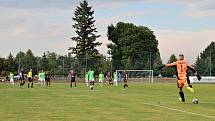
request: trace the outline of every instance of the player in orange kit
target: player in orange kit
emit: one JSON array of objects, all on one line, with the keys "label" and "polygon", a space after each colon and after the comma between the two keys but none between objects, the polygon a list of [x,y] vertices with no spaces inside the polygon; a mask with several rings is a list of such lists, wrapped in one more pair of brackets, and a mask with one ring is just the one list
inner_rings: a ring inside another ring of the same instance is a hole
[{"label": "player in orange kit", "polygon": [[[178,61],[168,64],[166,64],[158,68],[160,70],[165,67],[175,67],[176,69],[176,74],[178,81],[177,80],[177,85],[179,89],[180,100],[183,102],[185,102],[185,96],[184,98],[183,88],[185,84],[187,84],[188,77],[187,73],[189,68],[192,72],[193,72],[196,77],[197,75],[198,80],[201,80],[201,78],[197,73],[195,69],[184,60],[184,56],[185,55],[181,54],[180,53]],[[191,85],[190,87],[189,85],[188,89],[192,92],[194,91]]]}]

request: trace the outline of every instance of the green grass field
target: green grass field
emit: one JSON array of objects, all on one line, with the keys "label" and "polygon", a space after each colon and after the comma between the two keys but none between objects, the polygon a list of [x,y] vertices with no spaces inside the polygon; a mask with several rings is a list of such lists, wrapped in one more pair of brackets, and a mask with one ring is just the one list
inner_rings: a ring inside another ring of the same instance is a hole
[{"label": "green grass field", "polygon": [[[57,83],[51,85],[51,87],[41,87],[37,85],[32,89],[28,89],[26,84],[23,90],[18,87],[18,84],[13,86],[9,84],[0,83],[0,120],[5,121],[52,121],[56,120],[69,121],[204,121],[215,121],[215,85],[211,84],[198,84],[194,85],[195,89],[195,93],[191,93],[185,89],[185,94],[187,98],[185,105],[178,101],[178,92],[175,84],[145,84],[143,83],[129,84],[129,90],[122,90],[122,85],[110,87],[106,85],[102,88],[97,85],[95,86],[95,90],[91,91],[83,84],[79,84],[77,88],[70,88],[68,84],[64,83],[59,84]],[[200,104],[192,104],[192,99],[197,97],[200,101]]]}]

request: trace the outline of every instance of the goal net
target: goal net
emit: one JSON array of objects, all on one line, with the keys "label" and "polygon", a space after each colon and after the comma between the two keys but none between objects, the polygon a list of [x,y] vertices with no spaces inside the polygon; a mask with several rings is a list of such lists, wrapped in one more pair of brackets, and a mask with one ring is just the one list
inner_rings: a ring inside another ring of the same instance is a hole
[{"label": "goal net", "polygon": [[[128,78],[129,82],[140,82],[153,83],[153,70],[126,70],[127,74],[128,72]],[[123,78],[124,72],[125,70],[116,70],[116,72],[118,79],[117,78],[118,82],[123,82]]]}]

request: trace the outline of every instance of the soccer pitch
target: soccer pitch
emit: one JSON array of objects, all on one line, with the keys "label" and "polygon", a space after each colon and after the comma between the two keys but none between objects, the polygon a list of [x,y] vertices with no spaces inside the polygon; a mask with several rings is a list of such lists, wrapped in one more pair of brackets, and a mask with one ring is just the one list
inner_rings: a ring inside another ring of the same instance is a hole
[{"label": "soccer pitch", "polygon": [[[186,103],[184,104],[180,103],[178,99],[178,91],[175,83],[159,83],[155,84],[137,83],[129,84],[129,90],[122,90],[122,85],[109,87],[111,86],[104,85],[104,87],[99,87],[96,83],[94,90],[89,90],[85,84],[78,84],[76,88],[70,88],[68,83],[56,83],[51,85],[51,87],[44,87],[36,85],[34,88],[30,89],[25,85],[24,89],[19,89],[18,84],[13,86],[5,83],[0,83],[0,120],[5,121],[52,121],[56,120],[71,121],[204,121],[215,121],[215,96],[214,91],[215,85],[211,84],[198,84],[194,85],[195,93],[191,93],[185,89]],[[192,104],[192,98],[199,98],[199,104]]]}]

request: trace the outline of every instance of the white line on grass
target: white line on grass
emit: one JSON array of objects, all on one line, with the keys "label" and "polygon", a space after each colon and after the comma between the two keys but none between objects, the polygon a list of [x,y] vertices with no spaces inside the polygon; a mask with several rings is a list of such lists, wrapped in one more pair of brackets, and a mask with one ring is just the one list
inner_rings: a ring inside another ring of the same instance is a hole
[{"label": "white line on grass", "polygon": [[178,109],[168,107],[160,105],[153,104],[147,103],[142,103],[145,105],[153,106],[163,108],[174,111],[182,112],[185,113],[199,116],[204,117],[211,118],[215,119],[215,116],[212,116],[201,114],[191,112]]}]

